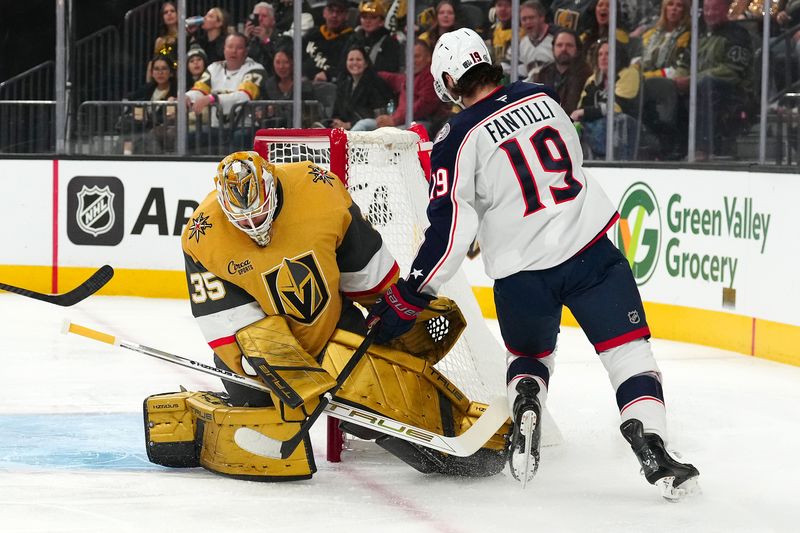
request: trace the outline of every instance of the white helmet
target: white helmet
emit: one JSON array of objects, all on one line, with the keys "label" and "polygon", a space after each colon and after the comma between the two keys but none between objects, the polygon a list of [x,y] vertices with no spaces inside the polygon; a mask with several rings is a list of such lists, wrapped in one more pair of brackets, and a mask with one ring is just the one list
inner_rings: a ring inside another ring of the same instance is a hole
[{"label": "white helmet", "polygon": [[432,58],[431,71],[434,81],[434,87],[439,98],[445,102],[451,101],[460,105],[461,98],[455,99],[448,90],[443,76],[446,72],[457,83],[466,72],[474,66],[483,63],[492,64],[488,48],[482,38],[473,30],[466,28],[462,28],[457,30],[443,34],[436,43]]},{"label": "white helmet", "polygon": [[215,180],[218,201],[227,217],[236,227],[246,233],[260,246],[266,246],[270,243],[272,223],[277,206],[276,180],[273,174],[275,168],[254,151],[241,151],[230,154],[219,163]]}]

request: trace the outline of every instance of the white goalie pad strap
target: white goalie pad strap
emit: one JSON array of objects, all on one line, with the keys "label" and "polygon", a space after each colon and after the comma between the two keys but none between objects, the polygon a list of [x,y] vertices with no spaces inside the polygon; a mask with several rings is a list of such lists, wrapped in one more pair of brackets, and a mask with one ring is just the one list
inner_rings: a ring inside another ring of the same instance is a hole
[{"label": "white goalie pad strap", "polygon": [[661,374],[651,349],[650,343],[644,339],[638,339],[600,353],[599,356],[608,373],[612,385],[615,392],[623,382],[636,375],[647,373],[654,373],[660,381]]},{"label": "white goalie pad strap", "polygon": [[385,242],[383,242],[380,249],[370,260],[365,267],[358,271],[354,272],[341,272],[340,277],[340,290],[349,297],[354,298],[365,295],[377,293],[387,278],[394,274],[398,267]]},{"label": "white goalie pad strap", "polygon": [[208,315],[197,317],[197,321],[204,336],[209,345],[213,348],[220,345],[235,342],[234,334],[240,329],[267,316],[257,302],[249,302],[249,303]]}]

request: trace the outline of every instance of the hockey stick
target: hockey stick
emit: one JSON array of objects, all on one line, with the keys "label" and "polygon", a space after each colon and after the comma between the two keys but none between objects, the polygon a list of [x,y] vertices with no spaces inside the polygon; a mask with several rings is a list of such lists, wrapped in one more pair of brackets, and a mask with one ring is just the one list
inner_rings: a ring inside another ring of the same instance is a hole
[{"label": "hockey stick", "polygon": [[[448,437],[353,406],[336,399],[330,399],[324,411],[327,415],[404,440],[451,455],[465,457],[472,455],[485,445],[509,419],[506,397],[498,396],[492,401],[484,412],[470,428],[459,436]],[[243,449],[253,454],[269,458],[281,458],[282,441],[274,439],[248,428],[238,428],[235,434],[235,442]]]},{"label": "hockey stick", "polygon": [[93,274],[85,281],[77,287],[67,293],[51,295],[40,293],[30,290],[9,285],[4,283],[0,283],[0,289],[31,298],[66,307],[74,305],[87,298],[96,292],[112,279],[114,272],[113,268],[108,265],[104,265]]},{"label": "hockey stick", "polygon": [[[330,416],[417,444],[456,456],[469,456],[485,445],[488,440],[497,432],[508,419],[507,400],[502,396],[492,401],[487,409],[467,431],[457,437],[446,437],[343,402],[334,397],[327,400],[320,411]],[[159,350],[120,339],[114,336],[66,321],[63,331],[124,348],[198,371],[263,392],[269,392],[269,388],[261,382],[242,375]],[[240,428],[235,435],[236,444],[251,453],[270,458],[280,458],[285,441],[275,440],[247,428]],[[357,362],[355,352],[342,374],[353,361],[353,369]]]}]

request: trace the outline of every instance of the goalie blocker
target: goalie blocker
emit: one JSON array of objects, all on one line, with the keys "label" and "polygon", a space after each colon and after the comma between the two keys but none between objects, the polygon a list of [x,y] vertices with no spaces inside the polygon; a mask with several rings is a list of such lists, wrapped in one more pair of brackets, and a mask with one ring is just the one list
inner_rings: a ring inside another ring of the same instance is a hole
[{"label": "goalie blocker", "polygon": [[[146,399],[144,405],[148,457],[154,463],[172,467],[202,467],[217,473],[244,479],[270,481],[308,479],[316,471],[310,441],[306,435],[298,448],[287,459],[272,459],[250,453],[237,446],[233,438],[237,429],[247,427],[271,438],[284,441],[296,436],[308,407],[305,402],[294,409],[281,400],[296,396],[285,388],[288,384],[309,385],[308,378],[319,385],[320,369],[335,379],[363,340],[362,336],[338,328],[328,343],[318,367],[302,350],[290,336],[283,317],[273,315],[239,331],[237,338],[247,356],[267,360],[274,383],[281,383],[281,393],[271,393],[272,407],[239,407],[230,405],[228,395],[205,392],[184,392],[155,395]],[[336,394],[337,401],[445,436],[459,436],[473,425],[487,406],[470,400],[433,365],[444,356],[463,330],[465,322],[455,303],[447,299],[436,299],[422,315],[411,331],[388,346],[373,346]],[[499,473],[504,465],[505,425],[476,453],[469,457],[456,457],[343,421],[341,429],[360,438],[371,440],[420,472],[467,476],[487,476]],[[292,354],[295,365],[278,364],[274,354],[260,353],[259,348],[282,345],[282,354]],[[309,400],[306,389],[296,395]]]}]

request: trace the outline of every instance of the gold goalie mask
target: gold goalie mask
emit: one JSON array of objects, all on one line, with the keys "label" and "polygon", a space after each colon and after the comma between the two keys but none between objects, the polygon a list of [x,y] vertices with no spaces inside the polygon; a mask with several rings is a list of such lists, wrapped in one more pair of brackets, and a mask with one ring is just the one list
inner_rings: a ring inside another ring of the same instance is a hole
[{"label": "gold goalie mask", "polygon": [[254,151],[241,151],[230,154],[219,163],[215,180],[218,201],[227,217],[234,226],[247,234],[260,246],[267,246],[270,242],[273,219],[277,208],[277,188],[274,167]]}]

